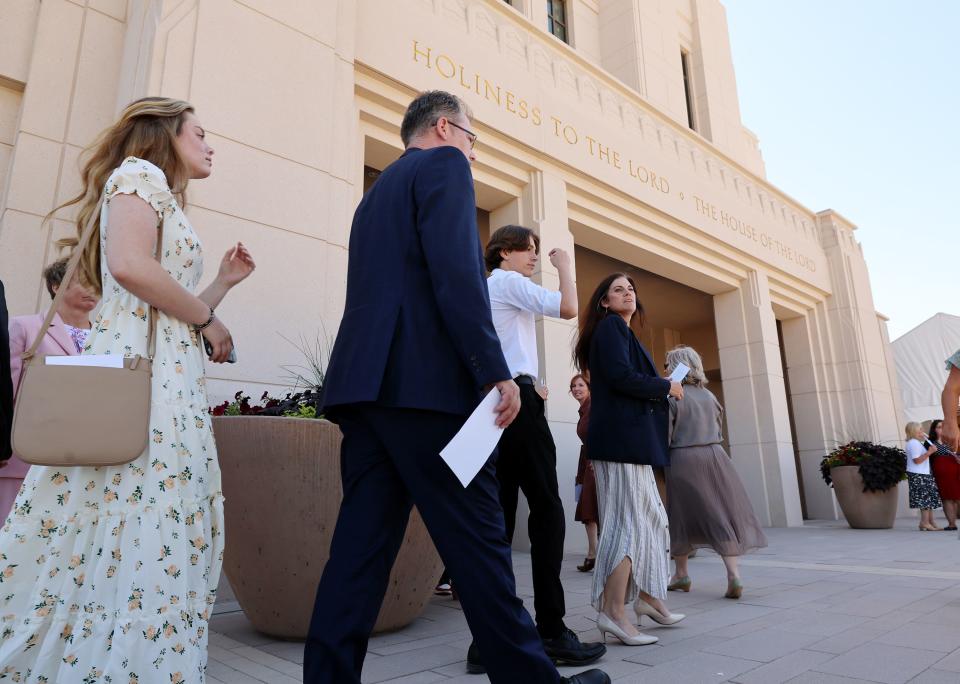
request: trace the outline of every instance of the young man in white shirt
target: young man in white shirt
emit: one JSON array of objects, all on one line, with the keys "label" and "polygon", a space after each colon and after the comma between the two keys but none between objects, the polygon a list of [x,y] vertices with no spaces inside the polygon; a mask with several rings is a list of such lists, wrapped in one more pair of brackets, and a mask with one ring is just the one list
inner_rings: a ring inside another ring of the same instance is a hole
[{"label": "young man in white shirt", "polygon": [[[558,491],[556,468],[556,448],[544,414],[544,400],[537,391],[539,368],[535,321],[539,315],[573,320],[578,312],[577,296],[570,255],[560,248],[550,250],[548,257],[559,273],[560,289],[555,292],[539,286],[530,279],[539,260],[540,239],[531,229],[508,224],[493,233],[484,253],[486,267],[491,273],[487,281],[494,323],[508,367],[521,392],[521,409],[515,421],[505,431],[498,446],[497,473],[508,538],[513,538],[519,490],[523,490],[530,508],[528,528],[531,546],[536,622],[547,653],[557,664],[582,665],[595,661],[605,653],[605,645],[598,643],[583,644],[562,622],[565,611],[564,593],[560,578],[565,528],[564,510]],[[469,672],[483,672],[477,650],[472,645],[467,657]]]}]

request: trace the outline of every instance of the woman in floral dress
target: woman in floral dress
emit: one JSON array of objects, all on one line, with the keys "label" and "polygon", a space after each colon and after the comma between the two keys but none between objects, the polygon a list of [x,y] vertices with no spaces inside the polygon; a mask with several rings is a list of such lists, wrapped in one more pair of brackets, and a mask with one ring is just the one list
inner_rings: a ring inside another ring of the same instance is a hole
[{"label": "woman in floral dress", "polygon": [[[118,467],[31,467],[0,536],[0,678],[16,682],[62,684],[154,684],[203,683],[207,653],[207,627],[221,570],[223,543],[223,501],[216,451],[208,416],[200,328],[213,348],[212,361],[224,362],[233,347],[229,332],[212,312],[230,289],[254,271],[254,261],[240,242],[224,255],[216,280],[197,297],[193,293],[202,275],[202,245],[183,212],[183,192],[189,179],[205,178],[211,173],[213,152],[189,103],[165,98],[145,98],[132,103],[90,149],[82,173],[84,191],[70,202],[78,207],[77,227],[82,229],[103,192],[105,196],[97,230],[80,259],[84,278],[102,291],[103,300],[83,353],[147,355],[149,306],[157,307],[149,447],[138,459]],[[154,259],[158,222],[162,222],[161,260]]]}]

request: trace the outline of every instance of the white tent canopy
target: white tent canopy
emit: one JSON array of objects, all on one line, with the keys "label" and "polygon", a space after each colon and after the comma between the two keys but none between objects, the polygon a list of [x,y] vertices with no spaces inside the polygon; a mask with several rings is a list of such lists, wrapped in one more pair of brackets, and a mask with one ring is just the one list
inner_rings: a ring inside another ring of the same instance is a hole
[{"label": "white tent canopy", "polygon": [[960,317],[942,313],[938,313],[891,343],[906,421],[922,421],[943,417],[940,400],[942,388],[947,375],[945,360],[960,348]]}]

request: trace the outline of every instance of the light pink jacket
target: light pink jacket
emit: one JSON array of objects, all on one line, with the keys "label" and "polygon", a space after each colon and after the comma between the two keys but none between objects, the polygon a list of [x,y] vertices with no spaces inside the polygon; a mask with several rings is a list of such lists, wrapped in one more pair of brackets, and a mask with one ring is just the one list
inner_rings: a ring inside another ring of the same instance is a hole
[{"label": "light pink jacket", "polygon": [[[47,312],[37,314],[13,317],[9,319],[10,355],[11,375],[15,397],[17,392],[23,367],[21,355],[32,344],[39,332]],[[45,355],[77,355],[76,346],[59,314],[55,314],[49,327],[38,348],[37,353]],[[23,479],[29,469],[29,465],[12,455],[5,467],[0,468],[0,478],[8,478]]]}]

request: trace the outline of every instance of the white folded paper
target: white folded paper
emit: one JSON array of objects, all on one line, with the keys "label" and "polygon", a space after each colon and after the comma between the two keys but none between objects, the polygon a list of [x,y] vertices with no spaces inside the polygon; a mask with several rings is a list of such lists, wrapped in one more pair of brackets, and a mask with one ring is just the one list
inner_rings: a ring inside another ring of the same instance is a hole
[{"label": "white folded paper", "polygon": [[112,354],[101,354],[97,355],[57,356],[46,356],[45,361],[46,365],[73,366],[103,367],[108,368],[115,368],[119,369],[123,368],[124,358],[122,355]]},{"label": "white folded paper", "polygon": [[682,363],[678,363],[674,370],[669,377],[670,382],[682,382],[684,378],[688,375],[690,368]]},{"label": "white folded paper", "polygon": [[473,412],[458,432],[440,453],[441,456],[464,486],[466,488],[489,458],[501,437],[503,429],[496,425],[497,415],[494,411],[502,396],[497,388],[493,388]]}]

